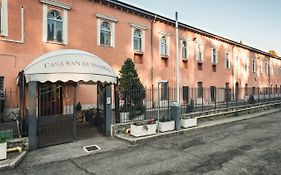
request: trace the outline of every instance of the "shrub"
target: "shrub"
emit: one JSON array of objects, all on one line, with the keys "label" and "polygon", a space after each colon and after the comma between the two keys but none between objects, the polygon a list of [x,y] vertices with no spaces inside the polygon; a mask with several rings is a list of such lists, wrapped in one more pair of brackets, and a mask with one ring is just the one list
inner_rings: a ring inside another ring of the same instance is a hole
[{"label": "shrub", "polygon": [[186,112],[193,112],[194,110],[194,101],[195,100],[191,99],[189,104],[188,104],[186,108]]},{"label": "shrub", "polygon": [[145,108],[143,101],[145,98],[145,90],[139,78],[137,71],[133,62],[129,57],[128,59],[126,59],[120,71],[119,88],[121,99],[122,99],[124,103],[120,110],[123,112],[130,112],[129,118],[132,119],[143,114],[144,114]]},{"label": "shrub", "polygon": [[256,102],[256,101],[253,95],[250,95],[248,101],[249,104],[255,104]]}]

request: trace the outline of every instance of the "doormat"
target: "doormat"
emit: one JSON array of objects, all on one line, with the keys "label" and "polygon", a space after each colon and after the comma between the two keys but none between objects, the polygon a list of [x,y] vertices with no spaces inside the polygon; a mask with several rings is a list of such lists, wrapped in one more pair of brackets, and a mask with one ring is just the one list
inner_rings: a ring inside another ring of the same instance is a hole
[{"label": "doormat", "polygon": [[98,152],[101,148],[99,146],[95,145],[90,145],[88,146],[84,146],[83,148],[87,153]]}]

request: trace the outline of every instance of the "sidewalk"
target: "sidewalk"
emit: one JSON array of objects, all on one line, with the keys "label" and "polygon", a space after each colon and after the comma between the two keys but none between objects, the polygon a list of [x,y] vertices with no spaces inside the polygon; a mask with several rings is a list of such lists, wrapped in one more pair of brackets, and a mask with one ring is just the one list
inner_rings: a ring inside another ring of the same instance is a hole
[{"label": "sidewalk", "polygon": [[22,160],[22,163],[18,166],[23,167],[31,167],[37,165],[66,160],[74,158],[76,158],[93,154],[98,153],[96,152],[88,153],[82,148],[85,146],[91,145],[95,145],[100,146],[101,150],[97,152],[103,152],[125,148],[129,147],[129,143],[113,137],[96,137],[98,138],[93,138],[85,140],[58,145],[38,149],[27,153],[26,157]]},{"label": "sidewalk", "polygon": [[165,136],[179,133],[183,133],[199,129],[201,129],[205,128],[222,124],[230,123],[257,117],[261,117],[267,115],[269,115],[275,113],[280,112],[281,110],[280,108],[274,108],[276,109],[272,109],[261,112],[245,115],[228,117],[228,118],[219,119],[208,121],[200,122],[199,121],[198,126],[190,128],[184,129],[182,128],[181,130],[177,131],[170,131],[162,133],[161,132],[154,134],[156,135],[152,135],[141,137],[134,137],[128,134],[120,134],[116,135],[116,137],[122,140],[125,140],[131,143],[136,143],[136,142],[157,137],[161,137]]}]

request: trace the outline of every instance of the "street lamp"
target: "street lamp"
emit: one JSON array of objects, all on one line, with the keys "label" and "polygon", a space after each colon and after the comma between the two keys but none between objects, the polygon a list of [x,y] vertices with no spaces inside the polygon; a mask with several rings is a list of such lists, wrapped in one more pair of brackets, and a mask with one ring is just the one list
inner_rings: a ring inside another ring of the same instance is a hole
[{"label": "street lamp", "polygon": [[[168,80],[159,80],[158,82],[157,80],[158,88],[158,112],[157,119],[158,123],[157,123],[159,126],[160,114],[160,92],[159,88],[160,90],[160,85],[163,84],[168,83]],[[156,132],[159,132],[159,128],[158,131]]]}]

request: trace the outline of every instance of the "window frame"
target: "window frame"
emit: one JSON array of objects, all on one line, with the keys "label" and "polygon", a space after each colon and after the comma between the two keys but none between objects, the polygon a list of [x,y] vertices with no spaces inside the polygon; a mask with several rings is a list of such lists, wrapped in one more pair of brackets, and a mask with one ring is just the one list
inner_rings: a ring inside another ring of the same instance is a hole
[{"label": "window frame", "polygon": [[228,52],[226,52],[225,57],[225,65],[226,69],[231,69],[230,55],[230,53]]},{"label": "window frame", "polygon": [[247,57],[244,65],[244,69],[247,73],[248,71],[248,59]]},{"label": "window frame", "polygon": [[203,98],[203,82],[197,82],[197,89],[198,87],[197,92],[197,98]]},{"label": "window frame", "polygon": [[165,100],[169,100],[169,86],[168,82],[163,82],[165,83],[161,83],[160,88],[160,99],[161,101]]},{"label": "window frame", "polygon": [[[115,46],[115,32],[116,34],[115,27],[115,23],[117,23],[117,20],[113,17],[106,16],[102,14],[97,13],[96,15],[97,19],[97,45],[103,47],[114,48]],[[111,36],[110,45],[104,45],[100,43],[101,37],[100,29],[101,25],[103,22],[107,22],[110,26],[111,32]]]},{"label": "window frame", "polygon": [[256,71],[256,66],[257,68],[256,63],[256,58],[253,58],[252,61],[252,72],[255,73]]},{"label": "window frame", "polygon": [[213,47],[211,49],[211,62],[214,66],[215,65],[218,63],[218,53],[217,48]]},{"label": "window frame", "polygon": [[187,60],[188,58],[188,44],[186,39],[182,39],[181,42],[181,57],[183,60]]},{"label": "window frame", "polygon": [[0,13],[0,36],[8,36],[8,0],[0,0],[0,10],[1,8]]},{"label": "window frame", "polygon": [[197,63],[203,63],[204,61],[204,48],[203,44],[199,43],[196,43],[196,59]]},{"label": "window frame", "polygon": [[[169,56],[169,49],[168,40],[168,36],[164,35],[161,35],[160,38],[160,55],[165,57]],[[164,41],[166,42],[163,42]]]}]

